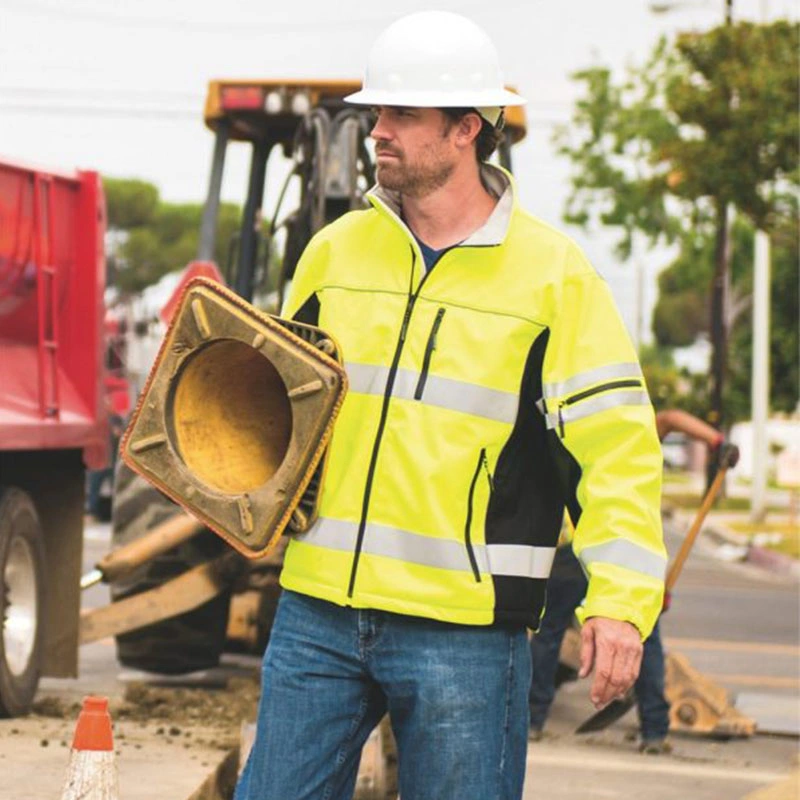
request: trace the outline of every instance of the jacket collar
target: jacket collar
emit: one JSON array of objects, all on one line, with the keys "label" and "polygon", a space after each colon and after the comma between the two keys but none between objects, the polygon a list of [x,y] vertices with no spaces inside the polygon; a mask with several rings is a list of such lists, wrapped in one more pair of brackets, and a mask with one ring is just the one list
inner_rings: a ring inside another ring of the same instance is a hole
[{"label": "jacket collar", "polygon": [[[516,205],[515,188],[512,176],[505,169],[483,162],[480,167],[480,178],[486,189],[498,199],[496,206],[484,224],[457,246],[494,246],[502,244],[507,234],[512,214]],[[394,218],[409,235],[413,237],[402,217],[402,206],[400,193],[388,190],[377,184],[366,194],[369,201],[377,210],[387,212]]]}]

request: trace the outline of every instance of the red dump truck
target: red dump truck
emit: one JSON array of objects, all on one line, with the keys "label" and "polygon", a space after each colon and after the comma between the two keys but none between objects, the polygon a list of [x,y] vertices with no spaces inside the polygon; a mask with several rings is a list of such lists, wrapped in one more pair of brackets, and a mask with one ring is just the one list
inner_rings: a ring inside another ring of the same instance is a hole
[{"label": "red dump truck", "polygon": [[108,434],[103,392],[103,337],[105,270],[103,247],[105,212],[100,176],[94,172],[62,172],[0,160],[0,716],[14,716],[29,709],[40,675],[75,676],[77,667],[85,470],[104,467],[108,457]]}]

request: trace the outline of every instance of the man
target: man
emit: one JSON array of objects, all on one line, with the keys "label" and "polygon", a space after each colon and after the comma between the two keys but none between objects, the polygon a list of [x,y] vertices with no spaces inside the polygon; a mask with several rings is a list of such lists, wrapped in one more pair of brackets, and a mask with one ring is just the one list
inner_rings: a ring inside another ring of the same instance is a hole
[{"label": "man", "polygon": [[[587,581],[568,541],[558,548],[548,585],[547,608],[537,634],[531,639],[532,681],[529,696],[532,738],[538,740],[541,736],[555,693],[555,682],[561,644],[575,612],[586,593]],[[665,662],[658,621],[644,644],[640,673],[634,685],[640,728],[639,752],[654,755],[671,752],[671,746],[667,738],[669,727],[669,704],[665,697]],[[732,467],[738,462],[739,452],[734,444],[725,444],[723,434],[692,414],[676,409],[659,411],[655,420],[659,439],[663,440],[670,432],[679,431],[708,445],[713,458],[718,461],[727,452],[726,462]]]},{"label": "man", "polygon": [[579,521],[576,541],[592,578],[584,610],[583,673],[595,669],[592,697],[599,706],[624,693],[637,675],[642,645],[661,607],[665,558],[659,526],[660,458],[653,415],[634,353],[605,285],[572,242],[519,208],[510,176],[484,163],[497,139],[504,106],[525,102],[503,87],[496,51],[485,33],[463,16],[425,11],[399,20],[383,32],[370,53],[363,89],[347,99],[377,109],[374,131],[378,185],[370,194],[371,209],[346,215],[317,234],[302,257],[284,313],[328,330],[341,346],[351,386],[334,429],[317,524],[290,542],[281,579],[284,589],[265,658],[257,737],[235,796],[240,800],[342,800],[352,795],[361,745],[387,710],[398,745],[400,794],[405,800],[520,799],[526,760],[530,658],[525,628],[537,626],[565,502]]}]

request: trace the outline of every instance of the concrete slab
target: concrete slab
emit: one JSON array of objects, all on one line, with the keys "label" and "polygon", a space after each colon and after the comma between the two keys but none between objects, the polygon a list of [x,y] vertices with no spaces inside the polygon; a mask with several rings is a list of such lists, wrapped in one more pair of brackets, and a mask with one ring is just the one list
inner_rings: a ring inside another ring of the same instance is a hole
[{"label": "concrete slab", "polygon": [[796,698],[788,698],[784,695],[773,694],[761,692],[738,692],[736,696],[736,708],[743,713],[755,719],[760,733],[800,736],[800,701]]},{"label": "concrete slab", "polygon": [[[225,753],[215,743],[215,732],[195,728],[185,731],[152,724],[119,721],[114,723],[116,763],[119,777],[120,796],[126,800],[184,800],[198,787]],[[6,721],[0,727],[0,797],[18,800],[38,800],[61,797],[67,771],[74,726],[73,721],[32,717]]]}]

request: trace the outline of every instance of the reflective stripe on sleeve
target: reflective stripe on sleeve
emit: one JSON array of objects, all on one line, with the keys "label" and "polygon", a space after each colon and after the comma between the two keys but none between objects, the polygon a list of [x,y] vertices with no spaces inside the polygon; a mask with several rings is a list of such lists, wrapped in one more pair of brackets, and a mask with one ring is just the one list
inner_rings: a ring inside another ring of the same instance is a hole
[{"label": "reflective stripe on sleeve", "polygon": [[666,558],[625,539],[617,539],[600,544],[585,547],[577,557],[587,569],[592,563],[599,562],[612,564],[653,577],[659,580],[664,580],[666,569]]},{"label": "reflective stripe on sleeve", "polygon": [[[440,539],[368,522],[360,553],[396,559],[408,563],[448,570],[472,573],[465,542]],[[538,547],[522,545],[474,545],[473,550],[480,573],[532,578],[547,578],[556,552],[554,547]],[[350,552],[355,549],[358,529],[358,523],[321,517],[314,524],[309,531],[294,537],[297,541],[329,549]]]},{"label": "reflective stripe on sleeve", "polygon": [[560,406],[558,410],[545,414],[546,425],[548,429],[554,429],[561,425],[587,417],[618,406],[633,405],[648,405],[652,402],[646,390],[643,388],[639,390],[617,391],[611,391],[597,395],[570,406]]},{"label": "reflective stripe on sleeve", "polygon": [[[470,383],[428,374],[424,394],[418,402],[510,424],[516,420],[519,398],[517,394],[489,388]],[[382,396],[385,392],[389,371],[388,367],[347,362],[345,366],[348,376],[350,392]],[[414,400],[414,395],[420,376],[419,372],[406,369],[398,369],[391,396],[406,400]]]},{"label": "reflective stripe on sleeve", "polygon": [[544,384],[543,391],[545,398],[554,398],[577,392],[590,387],[595,384],[611,380],[642,377],[641,366],[636,362],[624,362],[620,363],[609,364],[576,374],[562,382]]}]

